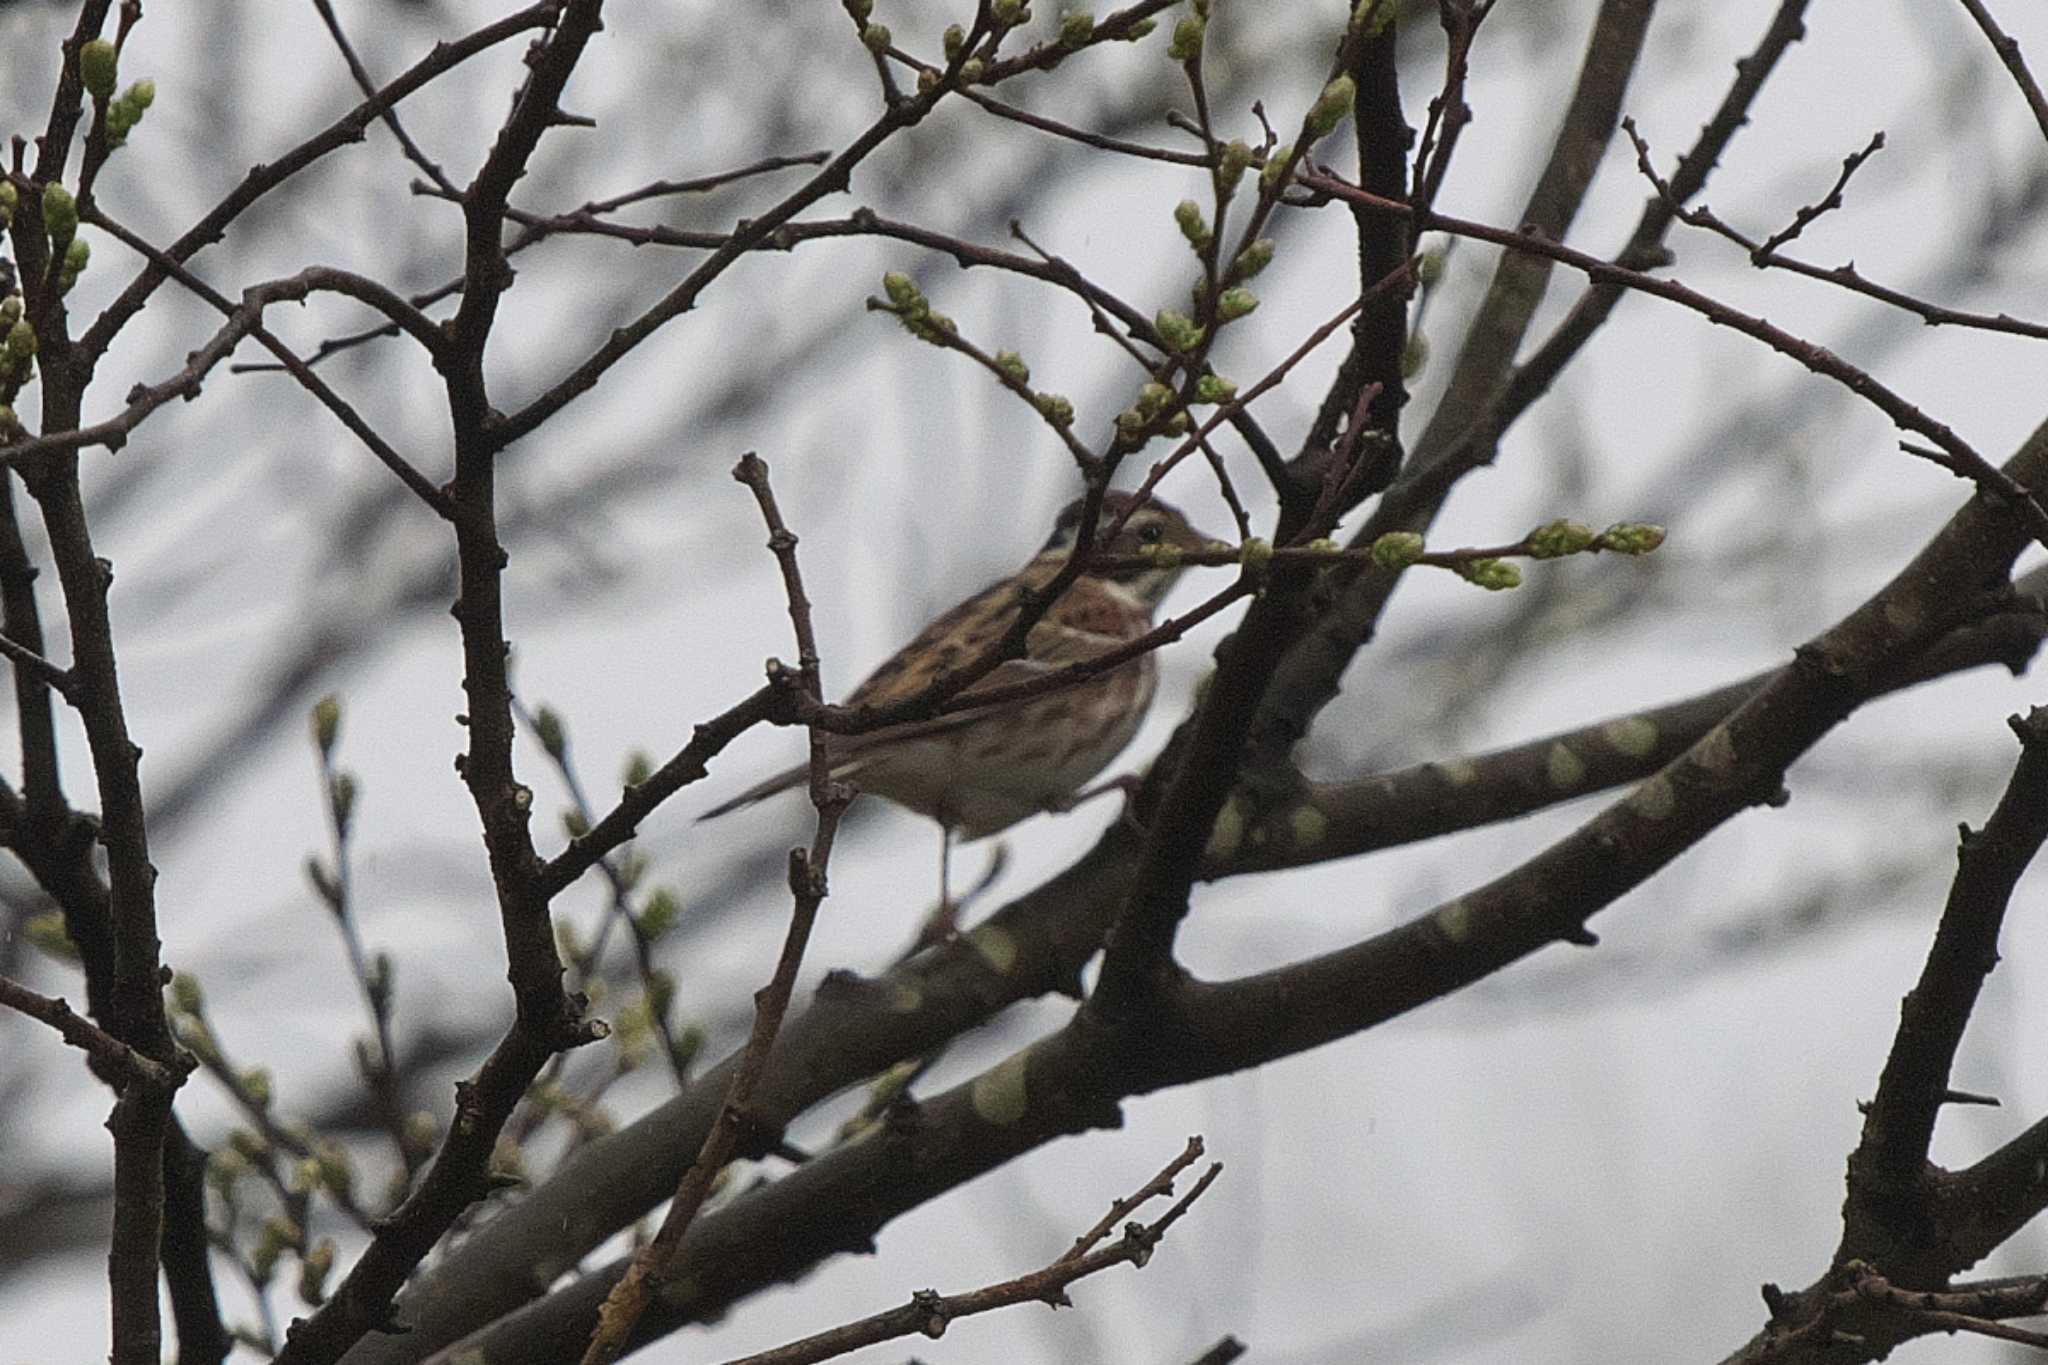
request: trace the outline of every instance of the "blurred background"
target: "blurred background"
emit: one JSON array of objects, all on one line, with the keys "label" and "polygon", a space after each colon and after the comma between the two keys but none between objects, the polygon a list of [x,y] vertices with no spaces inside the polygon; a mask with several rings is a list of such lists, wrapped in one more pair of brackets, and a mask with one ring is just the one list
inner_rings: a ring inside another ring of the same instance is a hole
[{"label": "blurred background", "polygon": [[[980,1319],[916,1348],[920,1360],[1182,1361],[1231,1332],[1262,1362],[1713,1360],[1763,1323],[1759,1281],[1807,1282],[1837,1241],[1842,1167],[1952,872],[1956,824],[1987,815],[2016,751],[2003,717],[2043,699],[2035,681],[1983,669],[1871,705],[1792,771],[1790,807],[1744,815],[1599,919],[1597,952],[1550,951],[1391,1025],[1265,1069],[1129,1103],[1125,1130],[1060,1142],[888,1227],[878,1246],[643,1353],[651,1361],[728,1357],[898,1302],[916,1287],[958,1291],[1038,1267],[1199,1131],[1226,1174],[1148,1268],[1081,1284],[1075,1311]],[[350,1052],[367,1021],[342,943],[302,869],[330,838],[307,708],[330,692],[344,705],[336,761],[359,781],[352,875],[362,938],[394,963],[395,1041],[411,1105],[447,1119],[453,1085],[509,1021],[496,914],[472,807],[451,766],[462,739],[450,544],[435,520],[287,377],[225,373],[85,465],[150,803],[166,961],[200,980],[224,1050],[273,1072],[277,1111],[361,1144],[366,1175],[387,1173]],[[502,466],[508,613],[521,701],[560,713],[574,766],[602,809],[636,750],[664,759],[792,649],[778,576],[732,462],[747,449],[768,459],[816,600],[828,690],[841,694],[937,611],[1028,558],[1079,484],[1042,422],[980,374],[863,308],[886,270],[904,270],[980,345],[1014,349],[1100,433],[1143,378],[1069,297],[898,244],[854,237],[754,256]],[[1657,556],[1534,565],[1516,594],[1413,573],[1301,757],[1322,778],[1465,754],[1702,692],[1772,664],[1878,587],[1965,496],[1864,405],[1757,345],[1652,299],[1635,297],[1453,501],[1433,543],[1500,543],[1551,517],[1668,525]],[[1819,197],[1878,128],[1887,144],[1800,249],[1954,308],[2048,315],[2048,145],[1961,5],[1821,0],[1704,195],[1720,216],[1763,236]],[[613,6],[565,101],[598,127],[552,133],[513,202],[538,212],[846,141],[876,113],[874,70],[838,7],[678,3]],[[1003,248],[1010,223],[1145,311],[1180,301],[1193,275],[1170,211],[1201,173],[1089,152],[956,104],[880,152],[818,216],[874,211]],[[310,5],[210,3],[150,10],[125,50],[122,75],[155,77],[157,104],[99,183],[108,211],[159,243],[359,97]],[[40,1025],[0,1016],[0,1359],[83,1359],[104,1353],[108,1095]],[[801,754],[800,734],[757,730],[641,829],[647,884],[673,887],[681,916],[657,952],[677,981],[675,1017],[720,1056],[737,1040],[784,927],[783,857],[812,821],[796,796],[698,827],[692,816]],[[1675,228],[1676,278],[1842,353],[2000,459],[2042,418],[2040,343],[1946,327],[1750,265],[1736,249]],[[1231,976],[1358,940],[1510,867],[1585,818],[1600,798],[1443,842],[1202,888],[1182,941],[1197,974]],[[326,263],[423,292],[460,271],[460,224],[379,129],[242,219],[195,267],[224,292]],[[1473,52],[1468,128],[1438,207],[1511,227],[1547,152],[1596,7],[1588,0],[1501,3]],[[570,236],[522,252],[489,360],[499,407],[516,408],[672,284],[698,254]],[[1967,1161],[2042,1114],[2047,935],[2026,881],[1955,1078],[2005,1105],[1946,1114],[1935,1159]],[[936,833],[920,818],[868,801],[848,825],[807,972],[880,969],[910,941],[935,892]],[[1288,128],[1319,89],[1342,8],[1217,3],[1206,64],[1219,131],[1256,140],[1255,99]],[[1665,4],[1625,105],[1668,172],[1777,7]],[[1259,312],[1225,334],[1218,370],[1255,379],[1343,302],[1354,267],[1346,214],[1282,213]],[[1008,86],[1004,97],[1097,132],[1176,146],[1163,115],[1187,100],[1161,34]],[[410,344],[386,339],[335,354],[321,372],[430,477],[449,468],[442,389]],[[461,184],[483,155],[521,72],[512,42],[403,106],[406,128]],[[0,132],[38,130],[72,5],[0,3]],[[341,17],[379,80],[501,10],[445,0],[361,0]],[[166,288],[104,367],[87,419],[115,411],[128,385],[174,373],[217,320]],[[1447,250],[1406,430],[1419,430],[1495,258],[1467,241]],[[1110,801],[1014,827],[983,910],[1067,864],[1115,813]],[[22,930],[46,905],[14,866],[0,867],[0,970],[75,998],[77,978]],[[1570,241],[1601,255],[1619,249],[1647,193],[1624,141],[1610,150]],[[648,205],[636,221],[718,232],[794,187],[801,170]],[[1161,703],[1120,768],[1141,766],[1185,709],[1226,620],[1164,654]],[[928,1086],[966,1077],[1066,1017],[1058,1001],[1014,1009],[946,1057]],[[1433,5],[1403,17],[1406,115],[1419,128],[1442,71]],[[1340,354],[1319,352],[1256,411],[1291,451]],[[302,353],[371,322],[332,300],[269,318]],[[968,6],[883,0],[877,16],[920,53]],[[133,274],[118,244],[100,240],[71,311],[95,314]],[[235,1105],[202,1076],[178,1107],[203,1146],[239,1123]],[[606,1109],[627,1120],[673,1091],[666,1067],[645,1066],[609,1089]],[[1209,530],[1231,525],[1198,461],[1162,491]],[[546,852],[568,795],[537,744],[525,746]],[[1996,1362],[2009,1347],[1933,1337],[1893,1359]],[[2048,11],[2007,0],[1999,16],[2030,53],[2048,53]],[[587,937],[607,902],[594,877],[558,904]],[[2048,1242],[2036,1229],[1982,1270],[2039,1272]],[[1225,443],[1258,527],[1271,526],[1255,462]],[[82,734],[65,731],[68,788],[91,805]],[[1534,332],[1543,335],[1581,288],[1560,272]],[[791,1136],[822,1140],[860,1098],[850,1095]],[[956,885],[982,873],[994,840],[955,855]],[[259,1319],[246,1287],[223,1281],[230,1318]],[[1182,606],[1224,581],[1190,573]],[[361,1239],[334,1220],[343,1265]]]}]

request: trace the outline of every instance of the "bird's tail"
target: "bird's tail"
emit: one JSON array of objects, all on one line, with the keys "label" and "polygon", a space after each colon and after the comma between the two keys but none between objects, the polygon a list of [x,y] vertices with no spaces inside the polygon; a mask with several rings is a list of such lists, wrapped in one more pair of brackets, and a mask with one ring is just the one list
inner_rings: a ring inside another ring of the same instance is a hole
[{"label": "bird's tail", "polygon": [[697,816],[699,822],[717,817],[756,803],[766,798],[801,785],[808,779],[808,764],[799,764],[774,775],[748,788],[732,798]]}]

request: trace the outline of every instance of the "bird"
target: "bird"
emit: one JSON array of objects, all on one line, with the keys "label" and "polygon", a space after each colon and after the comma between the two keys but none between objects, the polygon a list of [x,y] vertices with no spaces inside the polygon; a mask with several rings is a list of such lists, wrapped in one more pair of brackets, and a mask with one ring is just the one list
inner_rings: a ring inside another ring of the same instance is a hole
[{"label": "bird", "polygon": [[[961,710],[860,734],[827,736],[831,777],[930,817],[942,826],[941,908],[947,904],[943,870],[953,839],[978,840],[1042,812],[1070,809],[1085,784],[1110,764],[1135,735],[1157,690],[1157,662],[1149,652],[1066,688],[982,709]],[[1024,657],[1006,661],[958,695],[965,699],[1026,681],[1117,648],[1151,630],[1155,611],[1182,571],[1170,552],[1140,566],[1083,570],[1029,629]],[[945,611],[873,671],[845,700],[846,707],[886,704],[918,693],[938,675],[979,658],[1015,621],[1023,595],[1050,582],[1077,544],[1086,499],[1064,508],[1047,543],[1025,566]],[[1111,491],[1103,496],[1098,526],[1103,532],[1124,518],[1114,537],[1098,538],[1092,559],[1141,556],[1154,547],[1199,551],[1217,544],[1164,502]],[[698,817],[710,820],[807,782],[807,763],[767,778]]]}]

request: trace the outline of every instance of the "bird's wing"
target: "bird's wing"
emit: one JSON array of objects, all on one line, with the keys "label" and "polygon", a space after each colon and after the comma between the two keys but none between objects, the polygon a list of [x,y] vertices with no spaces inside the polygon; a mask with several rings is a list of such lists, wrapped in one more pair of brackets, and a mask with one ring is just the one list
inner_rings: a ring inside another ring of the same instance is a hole
[{"label": "bird's wing", "polygon": [[[1013,619],[1023,584],[1013,577],[994,584],[939,617],[871,673],[846,699],[847,707],[888,704],[918,694],[943,672],[969,663],[993,645]],[[1075,618],[1072,625],[1040,621],[1027,640],[1028,657],[1005,661],[959,695],[968,698],[1027,681],[1103,653],[1126,642],[1123,636],[1113,633],[1115,620],[1069,610],[1062,615]],[[1007,710],[1007,706],[954,712],[835,740],[834,777],[856,776],[863,756],[879,747],[945,734]],[[808,763],[797,764],[758,783],[697,818],[710,819],[805,783]]]},{"label": "bird's wing", "polygon": [[[916,695],[945,671],[967,665],[994,645],[1014,618],[1021,587],[1014,578],[996,584],[942,616],[878,668],[847,699],[847,706],[885,704]],[[1027,639],[1027,657],[1005,661],[957,695],[969,700],[990,692],[1026,682],[1101,654],[1124,643],[1124,636],[1090,628],[1113,625],[1108,621],[1081,620],[1071,624],[1046,620],[1036,624]],[[947,733],[1025,703],[1015,702],[987,708],[956,711],[847,738],[846,748],[849,758],[878,746]]]}]

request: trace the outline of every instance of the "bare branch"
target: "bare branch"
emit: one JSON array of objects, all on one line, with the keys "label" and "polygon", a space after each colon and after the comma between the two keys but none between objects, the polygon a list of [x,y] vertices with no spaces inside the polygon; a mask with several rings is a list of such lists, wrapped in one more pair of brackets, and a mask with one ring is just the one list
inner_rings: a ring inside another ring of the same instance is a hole
[{"label": "bare branch", "polygon": [[[810,851],[791,850],[788,876],[794,902],[789,927],[771,979],[757,994],[753,1026],[728,1085],[719,1116],[677,1188],[673,1202],[654,1238],[633,1257],[630,1267],[606,1296],[597,1326],[582,1357],[583,1365],[603,1365],[619,1357],[648,1303],[667,1278],[683,1236],[709,1194],[715,1177],[731,1158],[750,1119],[750,1106],[789,1006],[797,975],[827,889],[828,865],[840,820],[852,799],[853,791],[832,781],[824,731],[811,728],[811,795],[818,816]],[[750,452],[735,468],[734,477],[752,489],[769,530],[769,543],[783,574],[788,607],[801,659],[797,686],[815,703],[822,685],[814,629],[795,554],[796,538],[784,523],[770,487],[766,464]]]},{"label": "bare branch", "polygon": [[[1117,1265],[1130,1264],[1142,1269],[1166,1231],[1205,1192],[1222,1170],[1221,1163],[1212,1164],[1184,1197],[1151,1226],[1131,1224],[1117,1242],[1091,1250],[1107,1234],[1115,1219],[1086,1235],[1076,1247],[1039,1271],[971,1292],[945,1297],[929,1290],[914,1295],[906,1305],[769,1350],[734,1359],[727,1365],[813,1365],[870,1345],[916,1334],[938,1338],[955,1320],[1031,1301],[1066,1306],[1068,1285]],[[1153,1198],[1171,1193],[1173,1179],[1202,1153],[1200,1138],[1190,1140],[1190,1148],[1138,1192],[1118,1202],[1119,1218]]]},{"label": "bare branch", "polygon": [[167,1066],[133,1048],[73,1011],[63,998],[44,996],[9,978],[0,975],[0,1003],[52,1026],[71,1046],[84,1050],[115,1084],[122,1087],[133,1085],[170,1092],[179,1086],[192,1066],[192,1058],[183,1058],[181,1066]]},{"label": "bare branch", "polygon": [[2018,41],[2004,32],[1996,22],[1983,0],[1960,0],[1990,43],[2024,97],[2044,137],[2048,140],[2048,98],[2023,60]]}]

